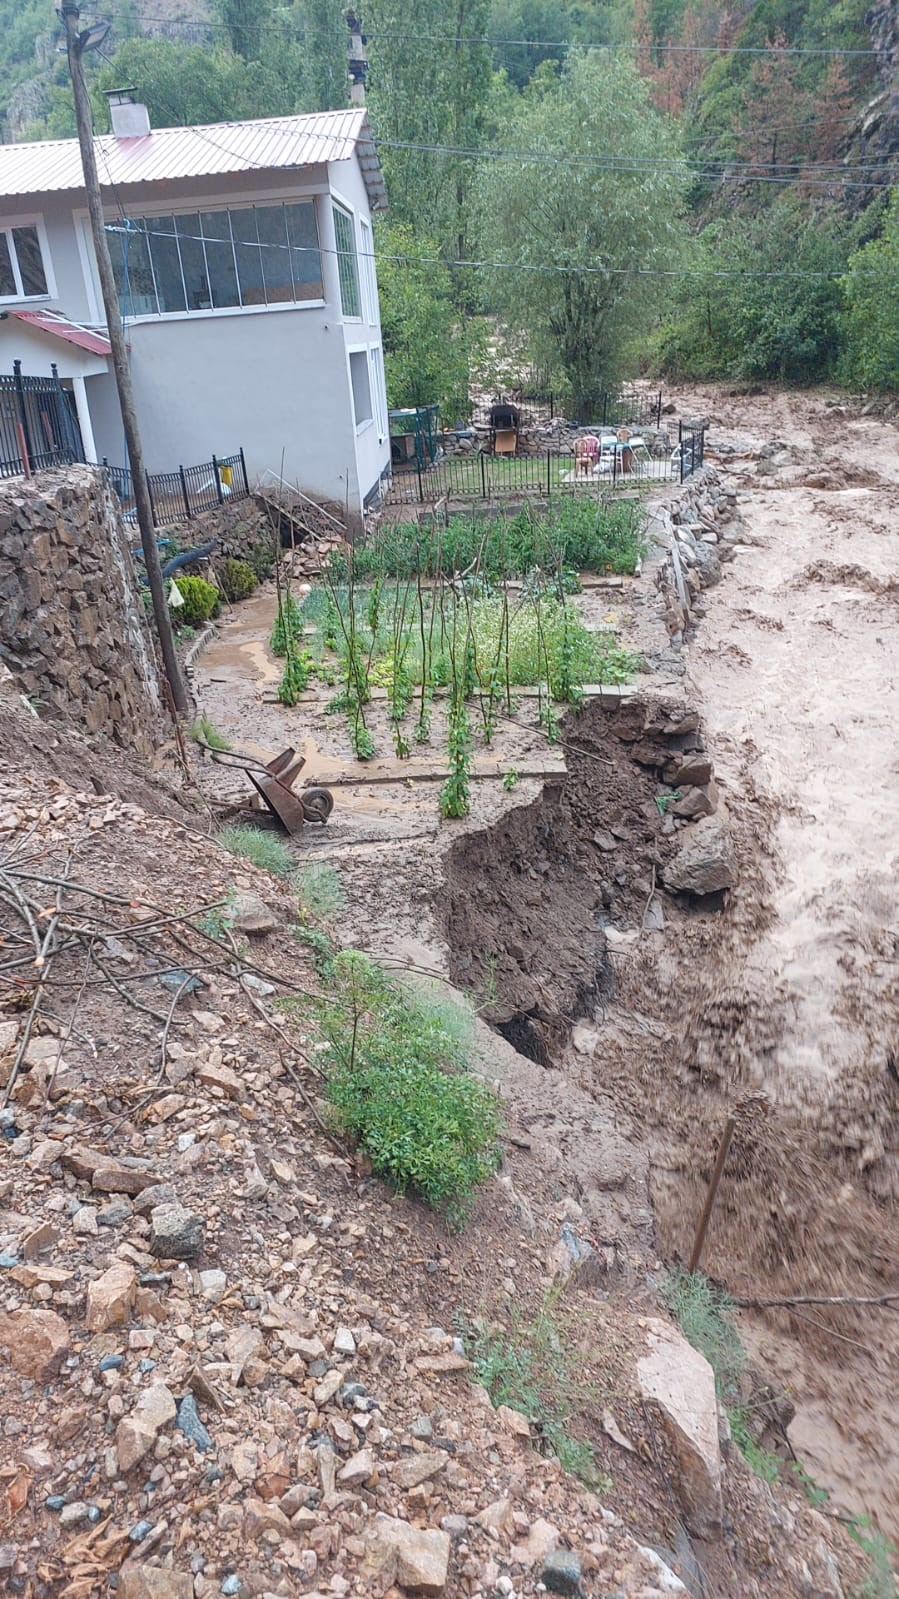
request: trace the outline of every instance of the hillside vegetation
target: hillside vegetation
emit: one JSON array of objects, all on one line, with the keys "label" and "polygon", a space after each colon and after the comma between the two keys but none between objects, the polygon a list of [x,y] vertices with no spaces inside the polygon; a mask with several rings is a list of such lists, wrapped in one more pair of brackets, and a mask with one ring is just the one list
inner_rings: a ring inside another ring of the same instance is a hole
[{"label": "hillside vegetation", "polygon": [[[864,390],[899,388],[898,280],[899,211],[889,202],[899,160],[899,114],[894,90],[897,0],[598,0],[460,0],[449,19],[441,0],[421,0],[413,16],[395,0],[368,0],[363,15],[369,54],[368,105],[388,183],[391,211],[378,230],[388,381],[393,405],[438,400],[448,421],[466,412],[473,376],[495,387],[530,365],[577,414],[590,414],[600,390],[641,369],[669,377],[804,382],[834,380]],[[336,0],[123,0],[103,56],[89,60],[99,128],[106,126],[102,89],[133,82],[159,125],[308,111],[346,104],[347,23]],[[44,3],[0,0],[0,103],[8,137],[56,137],[74,132],[66,68]]]}]

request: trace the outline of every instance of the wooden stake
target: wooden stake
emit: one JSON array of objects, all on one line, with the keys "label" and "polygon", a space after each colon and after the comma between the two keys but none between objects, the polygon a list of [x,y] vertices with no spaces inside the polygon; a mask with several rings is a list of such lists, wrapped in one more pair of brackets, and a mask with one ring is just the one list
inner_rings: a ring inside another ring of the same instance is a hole
[{"label": "wooden stake", "polygon": [[722,1135],[699,1222],[697,1228],[687,1269],[692,1273],[698,1269],[714,1204],[736,1123],[734,1116],[729,1116]]}]

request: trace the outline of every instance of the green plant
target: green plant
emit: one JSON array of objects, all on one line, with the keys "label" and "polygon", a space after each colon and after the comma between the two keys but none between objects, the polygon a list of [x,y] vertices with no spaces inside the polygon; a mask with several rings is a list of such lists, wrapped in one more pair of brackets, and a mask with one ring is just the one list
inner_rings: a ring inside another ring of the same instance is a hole
[{"label": "green plant", "polygon": [[374,758],[376,752],[376,748],[374,740],[364,721],[361,711],[358,708],[350,711],[350,740],[353,751],[357,759],[365,761]]},{"label": "green plant", "polygon": [[294,934],[298,941],[308,949],[316,972],[321,978],[329,981],[332,975],[332,966],[334,951],[330,938],[319,928],[308,926],[294,928]]},{"label": "green plant", "polygon": [[338,913],[344,906],[345,900],[338,872],[325,862],[314,862],[303,866],[295,873],[292,880],[297,892],[304,914],[320,920],[327,920]]},{"label": "green plant", "polygon": [[295,859],[288,845],[278,834],[253,827],[234,824],[221,828],[216,836],[218,844],[230,853],[249,862],[258,868],[279,877],[288,877],[295,866]]},{"label": "green plant", "polygon": [[315,1017],[328,1048],[326,1094],[335,1126],[349,1135],[369,1155],[375,1171],[386,1177],[401,1194],[411,1188],[454,1223],[463,1221],[474,1191],[496,1168],[501,1121],[499,1102],[491,1090],[468,1071],[471,1019],[461,1008],[415,993],[398,983],[367,955],[345,950],[332,958],[328,997],[318,1003]]},{"label": "green plant", "polygon": [[302,622],[300,609],[289,590],[280,591],[277,615],[270,637],[270,648],[277,657],[286,655],[290,646],[299,638],[302,632]]},{"label": "green plant", "polygon": [[611,1484],[597,1466],[591,1445],[572,1432],[571,1420],[580,1408],[590,1404],[595,1396],[584,1384],[570,1329],[561,1323],[557,1294],[548,1296],[532,1321],[513,1313],[509,1328],[478,1322],[467,1332],[467,1343],[477,1381],[486,1388],[495,1406],[504,1403],[527,1417],[546,1452],[556,1455],[563,1467],[591,1487],[607,1491]]},{"label": "green plant", "polygon": [[849,1599],[899,1599],[899,1584],[896,1577],[897,1551],[887,1538],[873,1529],[869,1517],[851,1519],[846,1526],[850,1535],[865,1553],[868,1561],[868,1570],[860,1586],[853,1591]]},{"label": "green plant", "polygon": [[251,565],[247,561],[233,557],[227,557],[220,565],[218,575],[222,592],[227,600],[233,603],[248,598],[257,588],[259,580]]},{"label": "green plant", "polygon": [[204,745],[214,750],[228,751],[231,747],[230,743],[224,735],[220,733],[213,723],[205,714],[201,713],[195,720],[189,729],[191,738],[199,744]]},{"label": "green plant", "polygon": [[204,912],[197,922],[198,928],[209,936],[218,940],[224,940],[231,931],[235,914],[235,898],[233,889],[228,891],[222,902]]},{"label": "green plant", "polygon": [[294,706],[307,687],[313,663],[308,651],[299,651],[293,642],[287,645],[284,671],[277,692],[279,702],[288,706]]},{"label": "green plant", "polygon": [[219,612],[220,600],[219,589],[199,576],[179,575],[174,581],[183,603],[175,608],[177,627],[201,627]]},{"label": "green plant", "polygon": [[503,789],[507,792],[513,791],[518,785],[520,781],[520,772],[514,767],[508,769],[503,776],[502,783]]},{"label": "green plant", "polygon": [[682,796],[682,792],[678,789],[670,793],[657,795],[655,799],[655,803],[660,815],[665,816],[670,806],[680,800]]},{"label": "green plant", "polygon": [[727,1295],[714,1287],[702,1273],[675,1269],[667,1274],[662,1285],[662,1292],[669,1309],[689,1342],[705,1356],[714,1371],[717,1392],[725,1403],[733,1403],[738,1393],[739,1383],[747,1364],[746,1354],[731,1317],[731,1305]]},{"label": "green plant", "polygon": [[828,1503],[829,1497],[828,1490],[820,1486],[800,1461],[796,1460],[791,1463],[791,1469],[796,1476],[812,1508],[820,1509]]},{"label": "green plant", "polygon": [[471,736],[467,707],[465,701],[456,689],[452,696],[449,709],[448,752],[450,772],[440,791],[439,806],[441,816],[446,819],[463,817],[468,814],[470,807],[469,781],[471,750]]}]

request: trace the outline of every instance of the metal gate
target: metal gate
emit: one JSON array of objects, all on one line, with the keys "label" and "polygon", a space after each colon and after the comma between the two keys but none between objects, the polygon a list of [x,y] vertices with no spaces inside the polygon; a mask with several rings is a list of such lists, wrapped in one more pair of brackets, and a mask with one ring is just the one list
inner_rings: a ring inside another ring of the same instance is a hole
[{"label": "metal gate", "polygon": [[12,374],[0,374],[0,477],[12,477],[30,471],[84,459],[83,446],[72,395],[62,386],[54,362],[50,378],[22,375],[20,360],[15,360]]}]

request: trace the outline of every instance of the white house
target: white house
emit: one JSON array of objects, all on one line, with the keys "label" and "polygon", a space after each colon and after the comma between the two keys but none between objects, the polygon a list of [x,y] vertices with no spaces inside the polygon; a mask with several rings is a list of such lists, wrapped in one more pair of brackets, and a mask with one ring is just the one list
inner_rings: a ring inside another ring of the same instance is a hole
[{"label": "white house", "polygon": [[[107,227],[127,334],[137,408],[148,470],[159,473],[244,450],[250,480],[271,472],[358,515],[390,467],[390,449],[371,214],[387,206],[383,179],[364,109],[152,131],[146,110],[122,91],[110,97],[113,132],[96,140]],[[77,140],[0,145],[0,374],[11,373],[17,359],[25,376],[50,375],[52,363],[71,394],[86,459],[127,465],[91,238]]]}]

